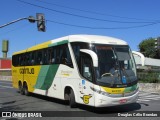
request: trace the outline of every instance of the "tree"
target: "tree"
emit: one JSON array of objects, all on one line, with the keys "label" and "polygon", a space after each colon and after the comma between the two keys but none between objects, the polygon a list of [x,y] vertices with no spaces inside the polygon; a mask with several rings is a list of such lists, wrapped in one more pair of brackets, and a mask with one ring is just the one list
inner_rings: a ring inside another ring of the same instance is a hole
[{"label": "tree", "polygon": [[138,48],[139,47],[140,52],[144,54],[145,57],[155,58],[159,58],[160,56],[159,57],[158,53],[155,48],[155,38],[149,38],[144,40],[139,44]]}]

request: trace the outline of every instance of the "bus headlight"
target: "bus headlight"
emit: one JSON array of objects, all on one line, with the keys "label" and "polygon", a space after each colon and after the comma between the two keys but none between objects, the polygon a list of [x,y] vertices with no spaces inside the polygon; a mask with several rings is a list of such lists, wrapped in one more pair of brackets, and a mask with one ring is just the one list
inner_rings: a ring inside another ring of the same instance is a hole
[{"label": "bus headlight", "polygon": [[102,91],[92,87],[90,87],[93,91],[97,93],[105,96],[109,96],[109,93]]}]

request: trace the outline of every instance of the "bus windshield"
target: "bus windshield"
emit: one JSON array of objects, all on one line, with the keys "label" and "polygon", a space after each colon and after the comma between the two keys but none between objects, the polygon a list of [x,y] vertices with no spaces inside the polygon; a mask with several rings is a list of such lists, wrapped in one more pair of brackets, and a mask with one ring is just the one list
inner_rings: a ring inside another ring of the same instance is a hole
[{"label": "bus windshield", "polygon": [[137,82],[136,73],[136,69],[134,61],[130,48],[127,46],[117,46],[99,45],[95,45],[95,52],[97,53],[98,59],[98,66],[96,69],[96,81],[101,85],[111,87],[120,87],[129,86],[136,83],[134,82]]}]

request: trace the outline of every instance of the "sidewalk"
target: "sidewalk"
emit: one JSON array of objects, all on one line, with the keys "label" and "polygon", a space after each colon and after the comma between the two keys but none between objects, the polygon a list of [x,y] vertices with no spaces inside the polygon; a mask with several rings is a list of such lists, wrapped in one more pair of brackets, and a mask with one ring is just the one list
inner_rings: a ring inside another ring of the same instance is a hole
[{"label": "sidewalk", "polygon": [[160,93],[160,83],[139,83],[138,82],[139,88],[140,91],[149,92],[153,92]]}]

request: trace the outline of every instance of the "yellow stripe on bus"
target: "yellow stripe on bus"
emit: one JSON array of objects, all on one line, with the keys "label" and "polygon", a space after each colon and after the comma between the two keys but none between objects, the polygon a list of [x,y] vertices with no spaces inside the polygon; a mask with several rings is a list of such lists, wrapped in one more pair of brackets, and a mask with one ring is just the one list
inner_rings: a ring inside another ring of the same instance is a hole
[{"label": "yellow stripe on bus", "polygon": [[125,88],[112,88],[104,87],[100,87],[103,88],[107,93],[114,94],[120,94],[124,93]]}]

